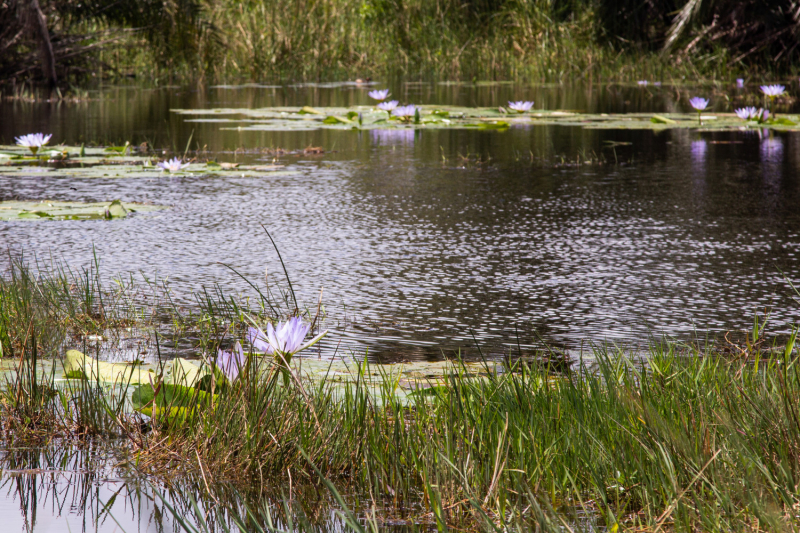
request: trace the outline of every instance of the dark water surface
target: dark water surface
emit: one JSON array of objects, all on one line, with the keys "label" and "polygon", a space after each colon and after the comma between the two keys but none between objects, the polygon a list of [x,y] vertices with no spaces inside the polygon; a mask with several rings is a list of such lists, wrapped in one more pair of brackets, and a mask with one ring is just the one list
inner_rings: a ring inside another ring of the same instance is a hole
[{"label": "dark water surface", "polygon": [[[368,104],[367,88],[300,86],[278,88],[112,89],[77,103],[0,102],[0,142],[10,143],[16,135],[37,131],[52,132],[57,143],[143,141],[182,152],[191,136],[193,147],[207,147],[220,161],[271,162],[277,157],[264,148],[281,148],[293,152],[276,158],[293,174],[257,177],[164,177],[156,179],[71,179],[46,177],[0,177],[0,198],[150,202],[173,205],[170,210],[116,221],[0,222],[0,243],[14,252],[61,259],[74,266],[89,265],[94,244],[106,276],[131,272],[168,277],[179,299],[216,282],[232,294],[254,294],[223,262],[261,284],[266,266],[273,281],[281,278],[280,265],[261,224],[276,238],[301,301],[314,307],[321,287],[329,325],[336,329],[324,349],[330,353],[342,338],[344,348],[394,359],[432,358],[474,345],[472,333],[490,353],[515,352],[541,340],[575,350],[585,343],[609,341],[640,345],[661,334],[681,339],[748,327],[755,313],[770,309],[773,331],[787,331],[797,314],[782,274],[800,279],[797,255],[800,244],[800,137],[795,134],[773,134],[585,130],[566,126],[515,127],[507,131],[254,132],[222,131],[219,124],[190,123],[169,109],[190,108]],[[542,87],[409,84],[395,87],[394,95],[404,102],[484,106],[504,104],[509,99],[535,99],[537,108],[614,112],[687,111],[685,91],[669,87]],[[322,156],[300,153],[308,146],[323,147]],[[588,158],[605,164],[577,165]],[[630,143],[612,149],[607,141]]]}]

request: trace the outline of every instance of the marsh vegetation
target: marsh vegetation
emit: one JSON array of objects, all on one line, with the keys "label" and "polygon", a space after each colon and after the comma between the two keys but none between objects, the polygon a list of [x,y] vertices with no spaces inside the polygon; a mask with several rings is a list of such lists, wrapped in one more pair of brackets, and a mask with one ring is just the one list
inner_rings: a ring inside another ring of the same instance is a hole
[{"label": "marsh vegetation", "polygon": [[98,78],[135,79],[169,84],[178,80],[210,80],[363,79],[401,75],[408,79],[436,77],[450,79],[518,79],[542,81],[669,79],[707,77],[730,78],[755,68],[764,73],[788,73],[797,63],[795,8],[789,0],[765,3],[754,0],[659,0],[650,2],[597,0],[531,1],[444,0],[428,1],[367,0],[259,1],[197,0],[116,2],[112,0],[46,0],[30,2],[7,0],[0,10],[0,51],[0,78],[19,84],[34,80],[64,87]]},{"label": "marsh vegetation", "polygon": [[[195,333],[197,354],[209,354],[248,326],[238,320],[255,312],[233,305],[227,298],[208,299],[202,322],[161,301],[173,317],[171,324],[137,305],[133,284],[107,293],[89,272],[36,275],[18,262],[0,286],[0,329],[7,370],[1,405],[3,439],[7,446],[49,442],[72,446],[90,442],[115,449],[125,467],[164,488],[202,480],[198,493],[185,498],[212,502],[235,487],[256,495],[248,509],[232,503],[224,520],[271,527],[277,501],[284,521],[310,525],[322,518],[316,505],[339,512],[351,529],[396,524],[466,529],[576,529],[586,515],[605,527],[644,530],[789,530],[796,527],[797,489],[800,381],[794,333],[779,344],[767,340],[765,323],[756,320],[750,333],[737,344],[654,344],[648,353],[635,354],[599,345],[576,360],[551,352],[503,361],[452,361],[446,365],[421,366],[411,375],[400,365],[323,362],[316,373],[302,372],[302,361],[292,365],[291,380],[277,379],[274,357],[251,353],[241,374],[210,389],[199,381],[179,386],[165,382],[166,363],[148,369],[148,379],[132,378],[133,373],[64,372],[63,347],[80,338],[138,327],[155,340]],[[279,292],[283,311],[292,313],[292,296]]]}]

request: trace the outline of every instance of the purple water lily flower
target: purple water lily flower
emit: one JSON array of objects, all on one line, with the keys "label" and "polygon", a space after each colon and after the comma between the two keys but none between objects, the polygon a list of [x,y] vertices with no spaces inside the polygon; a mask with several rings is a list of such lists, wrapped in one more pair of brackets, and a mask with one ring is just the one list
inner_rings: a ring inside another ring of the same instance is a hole
[{"label": "purple water lily flower", "polygon": [[743,120],[752,120],[758,117],[763,110],[752,107],[743,107],[745,108],[736,109],[735,112],[736,115]]},{"label": "purple water lily flower", "polygon": [[242,349],[241,344],[237,341],[234,347],[233,351],[228,351],[218,350],[216,362],[216,367],[225,375],[230,383],[236,380],[241,370],[245,366],[247,359]]},{"label": "purple water lily flower", "polygon": [[310,324],[306,324],[301,318],[293,317],[284,322],[279,322],[276,328],[272,324],[268,324],[266,334],[258,328],[249,328],[247,338],[256,350],[262,352],[269,354],[278,354],[291,356],[301,348],[303,340],[310,330]]},{"label": "purple water lily flower", "polygon": [[52,136],[52,134],[45,135],[41,133],[37,133],[33,134],[28,134],[15,138],[16,143],[17,145],[29,148],[35,156],[38,150],[38,149],[47,144]]},{"label": "purple water lily flower", "polygon": [[190,163],[183,164],[181,159],[177,158],[174,158],[168,161],[160,162],[157,165],[164,171],[175,172],[179,172],[188,167]]},{"label": "purple water lily flower", "polygon": [[763,93],[772,100],[777,97],[782,95],[785,91],[785,87],[783,85],[779,85],[769,85],[761,86],[760,88]]},{"label": "purple water lily flower", "polygon": [[759,112],[755,118],[757,118],[759,122],[765,122],[769,119],[770,113],[768,109],[763,109],[759,108]]},{"label": "purple water lily flower", "polygon": [[413,104],[405,106],[400,106],[394,109],[391,114],[402,121],[408,122],[414,118],[416,112],[416,108]]},{"label": "purple water lily flower", "polygon": [[387,102],[382,102],[378,104],[377,105],[378,109],[388,112],[390,112],[396,108],[398,106],[399,102],[396,100],[392,100]]},{"label": "purple water lily flower", "polygon": [[709,100],[699,97],[694,97],[689,100],[690,105],[699,112],[705,110],[709,103]]},{"label": "purple water lily flower", "polygon": [[689,101],[690,105],[698,112],[698,120],[699,124],[702,124],[701,119],[701,112],[706,109],[709,103],[709,100],[699,97],[692,97]]},{"label": "purple water lily flower", "polygon": [[736,81],[737,88],[743,88],[744,86],[744,79],[740,78],[737,78]]},{"label": "purple water lily flower", "polygon": [[648,81],[646,80],[641,80],[636,83],[640,86],[646,86],[648,85]]},{"label": "purple water lily flower", "polygon": [[515,102],[508,102],[508,107],[512,110],[516,111],[519,113],[524,113],[531,110],[533,106],[534,102],[532,101],[517,101]]},{"label": "purple water lily flower", "polygon": [[388,88],[383,90],[374,90],[367,93],[369,97],[375,100],[382,101],[386,99],[390,94]]}]

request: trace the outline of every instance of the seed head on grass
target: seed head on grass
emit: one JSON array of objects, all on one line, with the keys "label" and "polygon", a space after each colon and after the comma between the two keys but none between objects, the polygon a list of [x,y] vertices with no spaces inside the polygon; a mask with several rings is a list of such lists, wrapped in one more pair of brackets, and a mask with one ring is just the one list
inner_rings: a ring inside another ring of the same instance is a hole
[{"label": "seed head on grass", "polygon": [[45,135],[42,133],[37,133],[33,134],[27,134],[16,138],[16,145],[29,148],[33,155],[36,155],[38,149],[47,144],[52,136],[52,134]]}]

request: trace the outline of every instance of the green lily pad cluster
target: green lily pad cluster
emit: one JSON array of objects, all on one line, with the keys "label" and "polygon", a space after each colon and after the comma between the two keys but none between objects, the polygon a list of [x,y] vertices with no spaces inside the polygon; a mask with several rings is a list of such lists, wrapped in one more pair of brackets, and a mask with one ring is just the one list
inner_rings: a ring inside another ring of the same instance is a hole
[{"label": "green lily pad cluster", "polygon": [[172,173],[164,171],[156,165],[157,160],[150,156],[139,154],[128,145],[118,147],[95,148],[64,146],[42,149],[34,157],[27,148],[15,146],[0,146],[0,176],[19,176],[29,177],[38,176],[80,178],[163,178],[171,175],[196,176],[231,175],[241,177],[257,177],[267,175],[285,175],[290,173],[282,170],[281,165],[242,165],[210,161],[206,163],[192,163],[180,172]]},{"label": "green lily pad cluster", "polygon": [[800,131],[800,116],[786,115],[762,123],[755,121],[744,121],[732,113],[702,114],[698,125],[698,115],[689,113],[654,114],[650,113],[596,114],[573,111],[535,111],[523,114],[511,113],[506,108],[475,108],[455,106],[417,106],[420,112],[419,121],[405,123],[374,107],[367,106],[306,108],[292,107],[191,109],[174,109],[173,112],[186,116],[188,122],[222,123],[224,130],[253,131],[305,131],[323,129],[345,130],[398,129],[429,129],[470,128],[492,130],[504,130],[512,126],[541,125],[575,126],[590,129],[631,129],[659,131],[669,129],[700,129],[709,131],[766,128],[785,131]]},{"label": "green lily pad cluster", "polygon": [[46,201],[0,201],[0,221],[23,220],[68,220],[117,219],[127,217],[130,213],[139,212],[151,212],[165,209],[165,206],[131,203],[123,203],[119,200],[108,202],[84,203],[78,202]]},{"label": "green lily pad cluster", "polygon": [[[168,420],[188,420],[201,408],[213,407],[230,385],[222,372],[203,361],[176,358],[163,365],[143,363],[110,363],[99,361],[76,350],[69,350],[63,362],[64,378],[71,380],[85,380],[111,387],[127,386],[132,388],[130,406],[132,410],[154,417],[161,416]],[[447,375],[457,373],[464,378],[485,379],[492,374],[503,371],[500,363],[421,362],[386,365],[367,365],[344,359],[333,361],[299,358],[294,358],[290,364],[292,371],[300,380],[310,383],[325,383],[334,396],[343,395],[346,387],[356,383],[380,397],[386,390],[386,384],[390,383],[395,396],[400,402],[407,403],[418,397],[438,398],[447,392]],[[273,368],[274,357],[268,356],[248,355],[250,367],[265,378]]]}]

